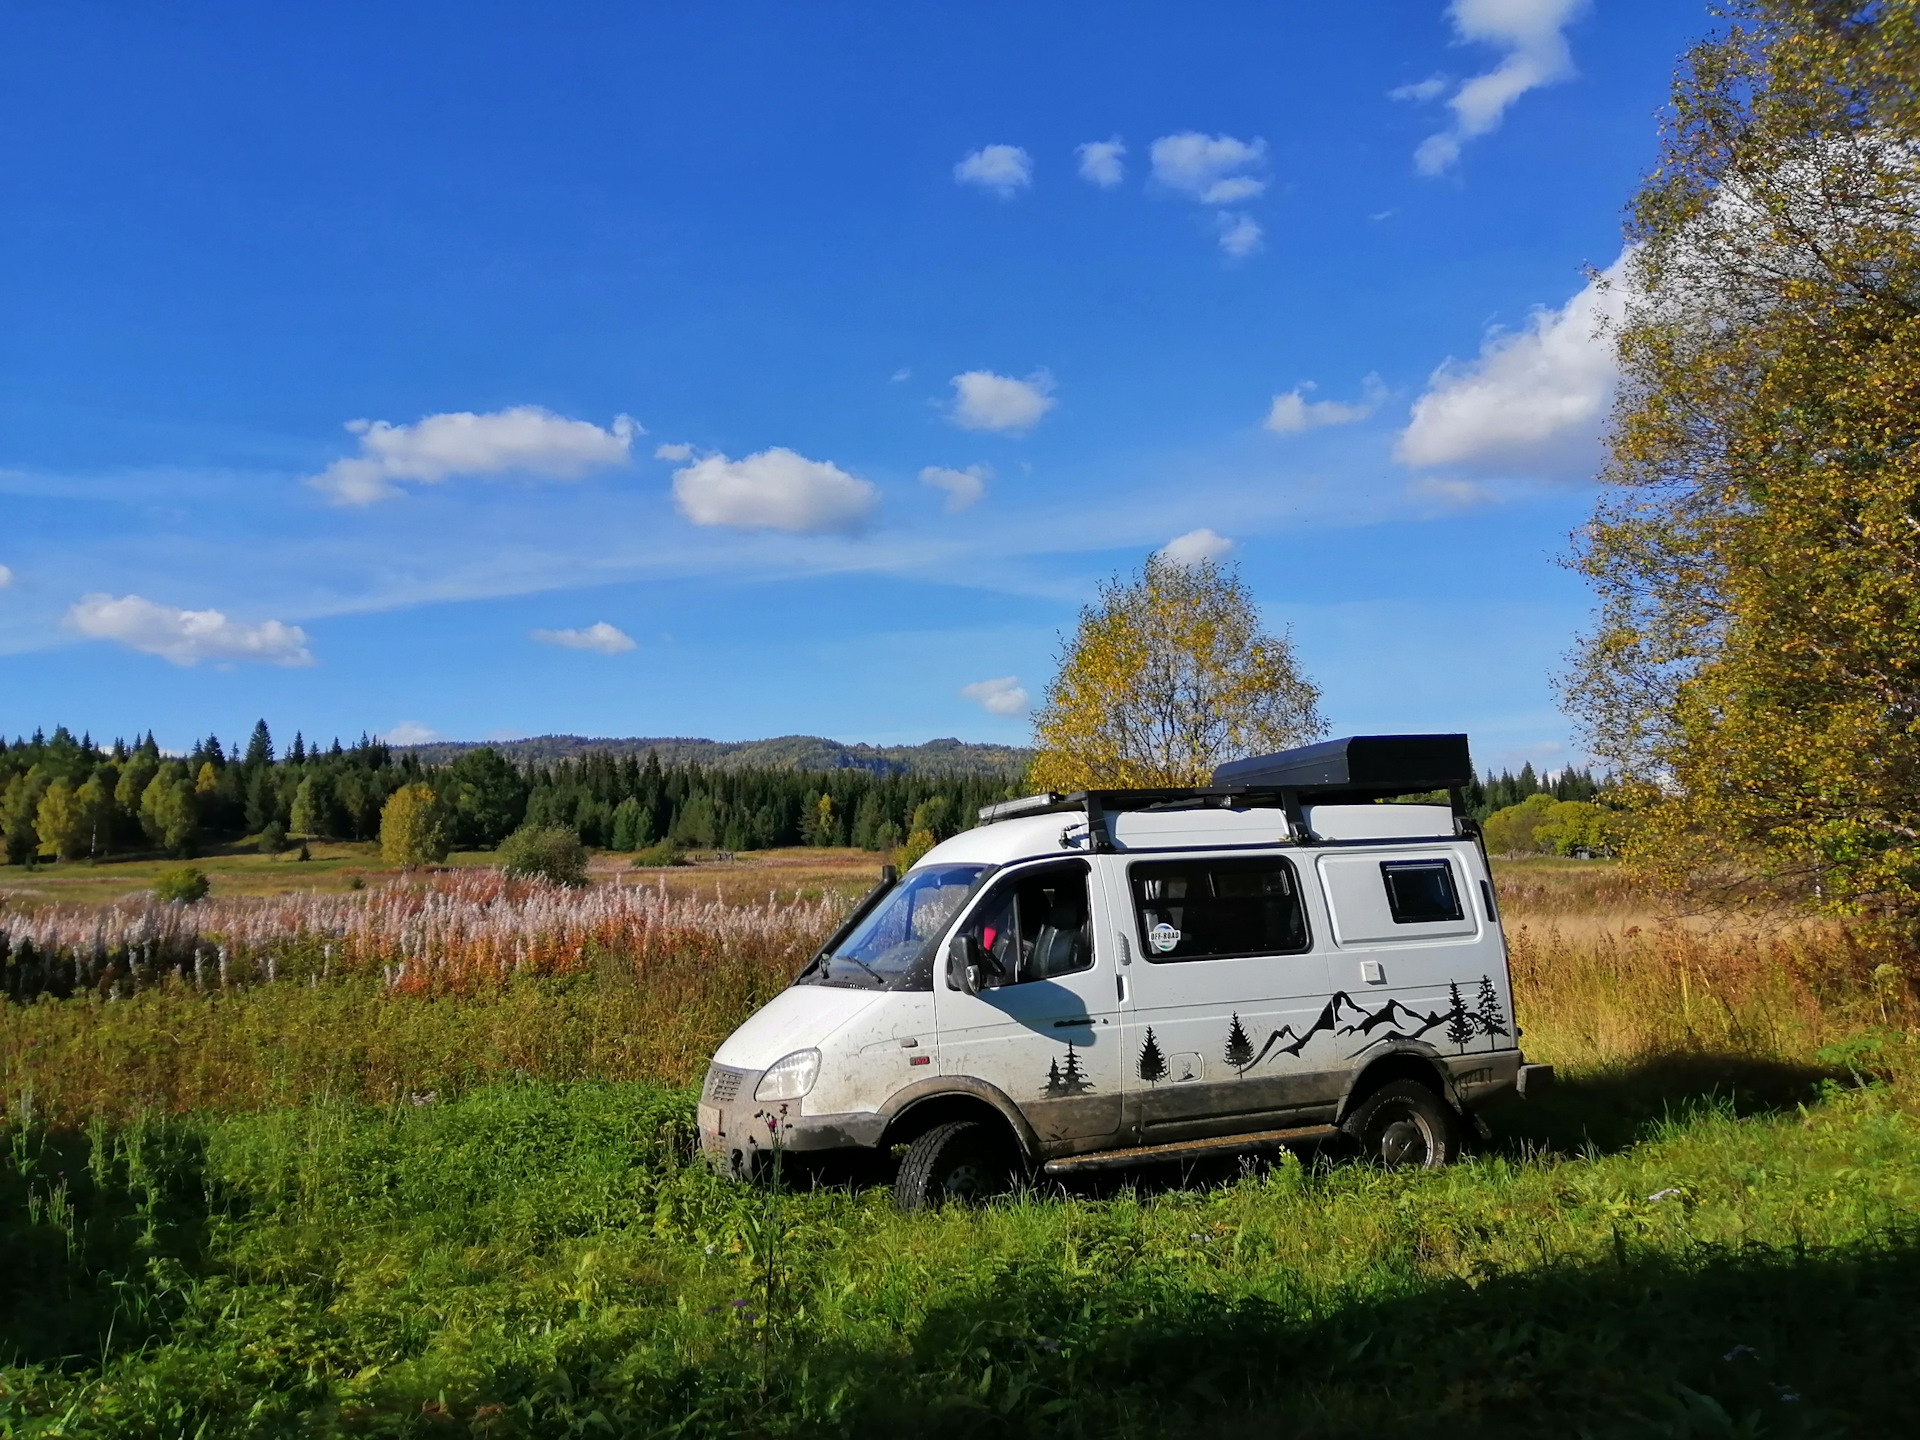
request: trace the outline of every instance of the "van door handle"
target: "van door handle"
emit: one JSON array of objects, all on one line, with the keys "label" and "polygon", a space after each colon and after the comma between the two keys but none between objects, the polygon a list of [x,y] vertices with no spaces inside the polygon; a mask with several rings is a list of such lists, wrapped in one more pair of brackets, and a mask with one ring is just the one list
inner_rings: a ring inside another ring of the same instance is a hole
[{"label": "van door handle", "polygon": [[1094,1024],[1092,1016],[1078,1018],[1054,1020],[1052,1028],[1069,1028],[1085,1026],[1090,1027]]}]

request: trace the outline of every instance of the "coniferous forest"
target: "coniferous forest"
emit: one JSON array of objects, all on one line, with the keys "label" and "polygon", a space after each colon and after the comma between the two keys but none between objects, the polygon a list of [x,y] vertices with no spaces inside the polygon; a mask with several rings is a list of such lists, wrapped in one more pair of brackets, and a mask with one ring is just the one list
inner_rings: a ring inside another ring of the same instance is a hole
[{"label": "coniferous forest", "polygon": [[[438,766],[363,735],[353,746],[308,744],[300,733],[282,750],[262,719],[242,746],[210,735],[183,756],[163,754],[152,735],[103,745],[63,728],[0,744],[0,841],[8,864],[163,853],[189,857],[204,846],[253,839],[269,850],[299,839],[366,841],[378,837],[382,807],[401,786],[425,783],[435,792],[456,848],[490,849],[523,824],[570,826],[588,846],[625,851],[666,843],[693,849],[751,850],[794,845],[847,846],[890,852],[916,830],[942,838],[970,824],[978,807],[1023,791],[1019,775],[881,773],[852,767],[823,773],[771,768],[719,768],[602,752],[517,766],[490,746],[471,749]],[[1561,800],[1590,800],[1601,787],[1589,773],[1566,769],[1545,782],[1528,766],[1475,781],[1466,795],[1469,810],[1480,818],[1539,793]]]},{"label": "coniferous forest", "polygon": [[892,850],[915,829],[943,837],[971,823],[977,807],[1010,794],[1018,777],[704,768],[697,764],[661,765],[656,757],[593,755],[517,767],[489,746],[470,750],[437,767],[364,736],[354,745],[309,745],[299,733],[281,750],[261,720],[243,747],[209,735],[184,756],[163,754],[151,735],[104,746],[62,728],[0,745],[0,829],[8,864],[164,852],[187,857],[205,846],[255,838],[268,849],[302,838],[363,841],[377,838],[383,804],[402,785],[432,786],[457,848],[490,849],[523,824],[568,825],[590,846],[632,851],[664,842],[691,848],[742,850],[808,844]]}]

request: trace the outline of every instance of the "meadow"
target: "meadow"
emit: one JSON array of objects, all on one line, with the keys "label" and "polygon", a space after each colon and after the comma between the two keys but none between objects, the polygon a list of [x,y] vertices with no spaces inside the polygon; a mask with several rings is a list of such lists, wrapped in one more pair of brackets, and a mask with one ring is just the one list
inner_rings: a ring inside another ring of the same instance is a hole
[{"label": "meadow", "polygon": [[191,908],[12,897],[0,916],[10,949],[0,1029],[7,1128],[0,1155],[0,1427],[1,1435],[820,1435],[905,1425],[930,1435],[1155,1435],[1220,1422],[1307,1435],[1410,1435],[1442,1424],[1485,1435],[1880,1435],[1911,1428],[1910,1377],[1920,1369],[1920,1082],[1910,960],[1859,930],[1789,918],[1667,918],[1607,864],[1539,860],[1498,867],[1527,1051],[1562,1068],[1556,1091],[1490,1113],[1497,1137],[1445,1173],[1386,1173],[1323,1153],[1031,1190],[985,1208],[901,1217],[877,1188],[740,1190],[690,1165],[692,1089],[714,1042],[785,980],[867,876],[872,859],[817,852],[807,859],[607,877],[583,893],[512,883],[471,864],[342,892],[215,895]]}]

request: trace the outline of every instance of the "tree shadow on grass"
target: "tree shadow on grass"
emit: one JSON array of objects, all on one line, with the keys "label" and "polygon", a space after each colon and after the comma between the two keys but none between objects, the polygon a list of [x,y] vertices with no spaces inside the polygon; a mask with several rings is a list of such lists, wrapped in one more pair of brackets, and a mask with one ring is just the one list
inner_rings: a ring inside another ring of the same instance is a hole
[{"label": "tree shadow on grass", "polygon": [[95,1153],[95,1138],[84,1131],[28,1129],[7,1134],[8,1150],[0,1165],[0,1364],[98,1364],[106,1347],[121,1351],[164,1329],[175,1307],[175,1280],[203,1269],[211,1221],[203,1137],[184,1127],[161,1123],[114,1132],[104,1153]]},{"label": "tree shadow on grass", "polygon": [[1738,1055],[1703,1053],[1665,1055],[1601,1070],[1560,1077],[1554,1085],[1525,1100],[1511,1094],[1499,1098],[1482,1112],[1495,1137],[1481,1148],[1515,1157],[1541,1153],[1620,1152],[1646,1140],[1664,1123],[1707,1108],[1739,1119],[1788,1113],[1818,1098],[1823,1084],[1845,1078],[1841,1072],[1820,1067]]},{"label": "tree shadow on grass", "polygon": [[805,1354],[807,1386],[841,1386],[844,1433],[874,1433],[911,1424],[916,1435],[1176,1434],[1185,1426],[1223,1423],[1247,1433],[1326,1436],[1430,1436],[1438,1425],[1478,1436],[1819,1436],[1911,1433],[1920,1334],[1910,1319],[1920,1301],[1920,1251],[1909,1238],[1863,1254],[1717,1253],[1685,1261],[1666,1256],[1625,1256],[1598,1267],[1565,1267],[1471,1284],[1381,1278],[1401,1295],[1332,1305],[1304,1291],[1269,1302],[1224,1302],[1202,1290],[1116,1282],[1078,1286],[1054,1272],[1007,1272],[966,1301],[936,1310],[911,1338],[911,1357],[866,1355],[822,1344]]}]

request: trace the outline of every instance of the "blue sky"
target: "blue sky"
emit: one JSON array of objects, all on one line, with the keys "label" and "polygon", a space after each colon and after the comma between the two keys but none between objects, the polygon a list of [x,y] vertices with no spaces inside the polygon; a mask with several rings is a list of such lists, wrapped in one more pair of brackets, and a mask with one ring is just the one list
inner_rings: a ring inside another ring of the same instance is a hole
[{"label": "blue sky", "polygon": [[0,5],[0,118],[8,217],[0,243],[0,729],[237,736],[264,714],[280,735],[484,738],[547,732],[1021,741],[1061,637],[1100,580],[1163,546],[1235,561],[1276,628],[1289,625],[1336,732],[1467,729],[1483,764],[1563,764],[1575,750],[1549,681],[1588,610],[1581,584],[1554,562],[1587,511],[1612,365],[1592,332],[1612,302],[1586,278],[1619,258],[1622,207],[1650,163],[1674,59],[1710,23],[1703,7],[1646,0],[1401,0],[1378,4],[64,5]]}]

